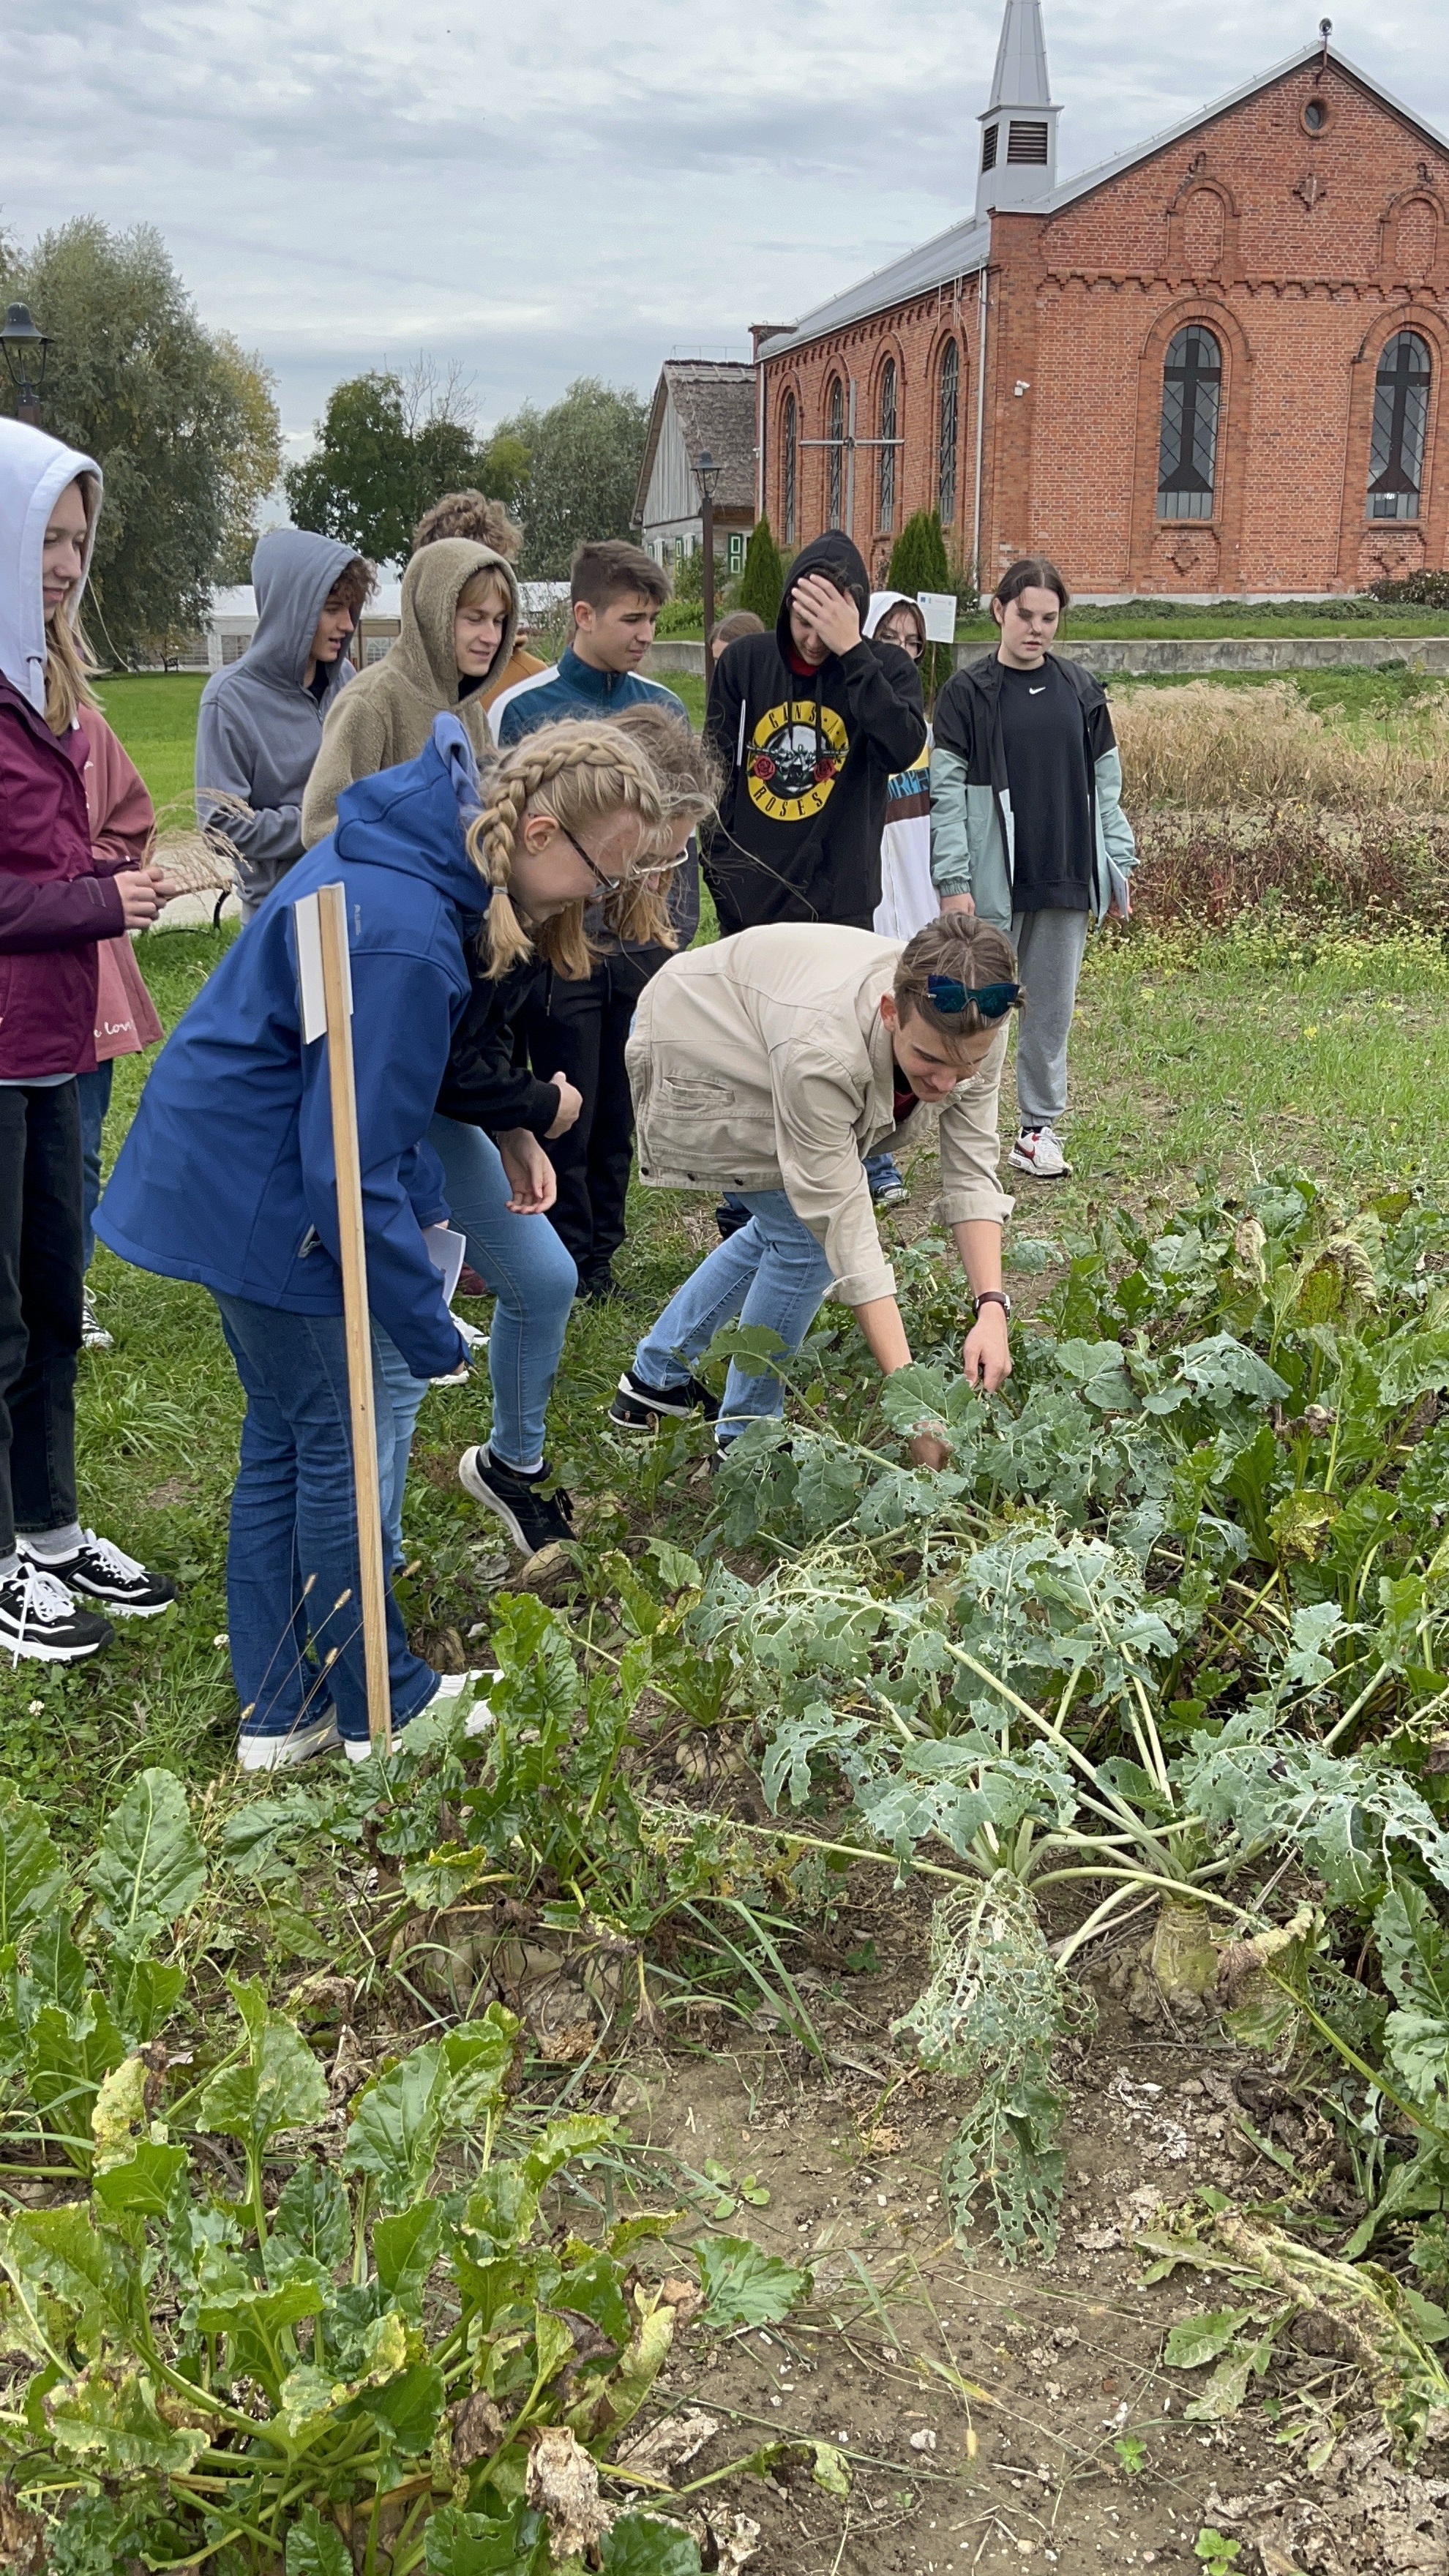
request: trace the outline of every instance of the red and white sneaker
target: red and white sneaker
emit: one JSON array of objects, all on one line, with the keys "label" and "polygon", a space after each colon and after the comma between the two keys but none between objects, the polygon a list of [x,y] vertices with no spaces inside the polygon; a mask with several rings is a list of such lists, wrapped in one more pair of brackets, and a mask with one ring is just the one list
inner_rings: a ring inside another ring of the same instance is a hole
[{"label": "red and white sneaker", "polygon": [[1071,1176],[1072,1167],[1065,1157],[1059,1140],[1050,1125],[1036,1129],[1022,1128],[1008,1158],[1010,1167],[1041,1180]]}]

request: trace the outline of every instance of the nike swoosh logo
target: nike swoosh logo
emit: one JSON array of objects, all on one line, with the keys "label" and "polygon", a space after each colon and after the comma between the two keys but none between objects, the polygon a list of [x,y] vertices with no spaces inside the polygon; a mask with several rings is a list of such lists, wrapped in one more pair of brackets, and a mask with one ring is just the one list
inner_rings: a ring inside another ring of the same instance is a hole
[{"label": "nike swoosh logo", "polygon": [[1038,687],[1029,687],[1028,694],[1032,695],[1045,693],[1045,683]]}]

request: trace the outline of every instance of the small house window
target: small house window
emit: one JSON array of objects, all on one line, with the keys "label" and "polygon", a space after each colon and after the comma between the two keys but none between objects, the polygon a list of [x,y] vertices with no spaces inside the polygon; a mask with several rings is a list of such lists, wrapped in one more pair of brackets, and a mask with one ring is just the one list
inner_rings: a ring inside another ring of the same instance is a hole
[{"label": "small house window", "polygon": [[1030,165],[1046,166],[1048,159],[1048,126],[1046,122],[1011,120],[1008,133],[1007,162],[1009,166]]},{"label": "small house window", "polygon": [[941,359],[939,385],[937,481],[939,515],[943,524],[949,524],[955,517],[957,494],[957,465],[959,422],[959,347],[953,338],[946,343]]},{"label": "small house window", "polygon": [[791,549],[796,545],[797,518],[798,419],[796,402],[793,393],[787,393],[783,411],[782,438],[782,524],[784,541]]},{"label": "small house window", "polygon": [[895,359],[888,357],[882,371],[879,408],[879,527],[884,532],[892,532],[895,521],[896,494],[897,374]]},{"label": "small house window", "polygon": [[1312,98],[1305,104],[1302,114],[1302,122],[1306,132],[1317,135],[1323,131],[1328,121],[1328,110],[1324,101],[1318,98]]},{"label": "small house window", "polygon": [[743,572],[745,557],[745,538],[743,533],[735,531],[729,533],[727,539],[727,567],[729,575],[734,576]]},{"label": "small house window", "polygon": [[1191,325],[1176,334],[1169,345],[1164,366],[1159,454],[1158,515],[1169,520],[1207,520],[1213,516],[1222,373],[1221,349],[1213,335],[1200,325]]},{"label": "small house window", "polygon": [[843,527],[844,456],[844,388],[839,376],[833,378],[829,390],[827,416],[827,526],[833,530]]},{"label": "small house window", "polygon": [[994,123],[985,129],[983,137],[981,168],[983,173],[992,171],[997,165],[999,127]]},{"label": "small house window", "polygon": [[1410,520],[1419,518],[1431,372],[1429,348],[1418,334],[1404,330],[1392,336],[1381,353],[1376,376],[1368,489],[1368,515],[1371,520]]}]

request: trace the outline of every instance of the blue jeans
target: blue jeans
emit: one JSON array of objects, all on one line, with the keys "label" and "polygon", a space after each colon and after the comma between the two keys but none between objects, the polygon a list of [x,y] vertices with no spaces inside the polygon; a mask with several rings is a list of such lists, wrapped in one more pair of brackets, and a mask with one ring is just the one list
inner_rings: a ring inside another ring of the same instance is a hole
[{"label": "blue jeans", "polygon": [[77,1089],[80,1117],[82,1172],[83,1269],[89,1270],[95,1249],[94,1217],[100,1194],[102,1134],[111,1099],[114,1065],[109,1060],[90,1072],[77,1076]]},{"label": "blue jeans", "polygon": [[890,1150],[883,1150],[864,1159],[864,1169],[873,1198],[884,1188],[897,1186],[901,1180],[901,1175]]},{"label": "blue jeans", "polygon": [[372,1329],[376,1377],[380,1377],[390,1406],[377,1405],[377,1432],[381,1509],[388,1572],[393,1574],[404,1561],[401,1516],[411,1446],[418,1414],[430,1381],[414,1378],[395,1343],[373,1318]]},{"label": "blue jeans", "polygon": [[512,1192],[496,1145],[476,1126],[435,1115],[427,1136],[443,1165],[452,1226],[466,1235],[468,1263],[484,1278],[496,1301],[488,1342],[493,1411],[488,1447],[501,1464],[531,1470],[543,1455],[546,1415],[578,1279],[575,1261],[545,1216],[511,1214],[506,1203]]},{"label": "blue jeans", "polygon": [[[681,1382],[721,1326],[737,1317],[742,1325],[771,1327],[792,1354],[803,1341],[830,1285],[831,1271],[822,1248],[781,1191],[734,1194],[750,1212],[751,1222],[724,1240],[684,1283],[635,1352],[634,1370],[645,1383],[662,1388]],[[783,1410],[784,1382],[773,1370],[751,1375],[730,1364],[717,1435],[723,1445],[753,1418],[779,1416]]]},{"label": "blue jeans", "polygon": [[[288,1733],[333,1707],[342,1736],[361,1741],[369,1732],[344,1317],[294,1314],[217,1293],[222,1328],[247,1396],[238,1475],[232,1498],[227,1568],[228,1615],[232,1666],[247,1732]],[[437,1673],[411,1652],[389,1587],[386,1605],[392,1725],[398,1728],[434,1698]],[[390,1400],[375,1371],[374,1389],[384,1420]]]}]

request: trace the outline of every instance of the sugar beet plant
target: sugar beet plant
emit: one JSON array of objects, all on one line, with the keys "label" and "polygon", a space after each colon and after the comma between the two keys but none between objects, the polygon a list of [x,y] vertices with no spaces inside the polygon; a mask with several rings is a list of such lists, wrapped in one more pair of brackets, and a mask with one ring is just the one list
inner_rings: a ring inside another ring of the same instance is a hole
[{"label": "sugar beet plant", "polygon": [[[682,2213],[639,2214],[574,2234],[567,2208],[599,2210],[599,2191],[561,2201],[568,2178],[617,2157],[612,2119],[527,2113],[516,2096],[523,2033],[499,2003],[387,2059],[343,2102],[292,2015],[273,2007],[261,1978],[234,1977],[199,2000],[211,1861],[174,1777],[152,1770],[132,1784],[87,1866],[71,1871],[37,1813],[11,1794],[0,1806],[0,2034],[7,2214],[0,2220],[0,2427],[7,2564],[95,2576],[122,2566],[210,2568],[225,2576],[348,2576],[355,2569],[456,2576],[581,2566],[585,2539],[606,2576],[699,2576],[699,2545],[680,2523],[600,2505],[596,2465],[646,2400],[684,2313],[725,2328],[781,2318],[807,2279],[738,2237],[704,2238],[682,2257],[659,2245]],[[410,1778],[299,1791],[337,1834],[393,1826],[468,1780],[458,1720],[407,1757]],[[259,1800],[223,1839],[253,1860],[279,1822]],[[838,2486],[844,2471],[823,2445],[815,2469]]]},{"label": "sugar beet plant", "polygon": [[[886,1433],[872,1445],[838,1436],[817,1384],[789,1423],[753,1427],[730,1453],[719,1512],[729,1540],[777,1548],[777,1568],[753,1589],[716,1569],[695,1624],[730,1640],[764,1729],[763,1783],[773,1805],[836,1815],[832,1831],[955,1879],[940,1907],[932,1983],[907,2020],[925,2060],[974,2079],[979,2094],[947,2166],[958,2208],[985,2192],[1009,2251],[1054,2243],[1062,2096],[1052,2074],[1053,2044],[1077,2007],[1065,1971],[1091,1941],[1148,1902],[1261,1967],[1270,1991],[1240,2028],[1261,2040],[1309,2029],[1367,2089],[1360,2121],[1366,2195],[1390,2208],[1437,2208],[1449,2171],[1449,1851],[1439,1819],[1449,1548],[1440,1532],[1449,1486],[1449,1223],[1400,1192],[1346,1218],[1300,1176],[1277,1176],[1236,1206],[1206,1195],[1153,1234],[1116,1214],[1079,1241],[1017,1246],[1018,1263],[1060,1266],[1036,1329],[1018,1337],[1018,1375],[996,1400],[961,1382],[941,1245],[926,1240],[906,1257],[915,1347],[942,1348],[885,1386]],[[1371,1932],[1383,1993],[1333,1965],[1333,1919],[1349,1912]],[[1295,1865],[1315,1896],[1286,1942],[1269,1921],[1269,1893]],[[904,1465],[894,1442],[927,1427],[950,1445],[941,1474]],[[1037,1906],[1073,1903],[1074,1928],[1048,1952]]]}]

